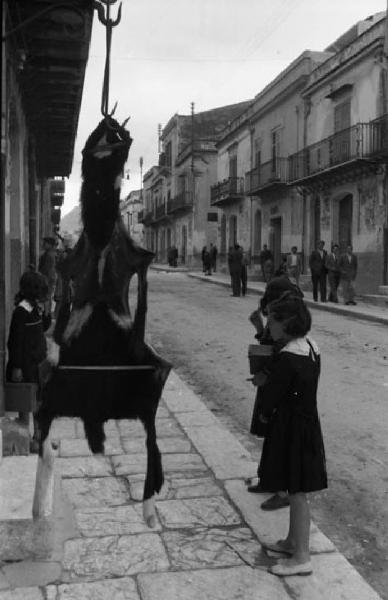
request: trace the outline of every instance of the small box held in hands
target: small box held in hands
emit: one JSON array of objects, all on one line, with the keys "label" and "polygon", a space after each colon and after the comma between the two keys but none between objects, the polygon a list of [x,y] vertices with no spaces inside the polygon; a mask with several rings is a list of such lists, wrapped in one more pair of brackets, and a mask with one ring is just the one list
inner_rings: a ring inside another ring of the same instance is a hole
[{"label": "small box held in hands", "polygon": [[273,352],[273,345],[257,344],[251,344],[248,348],[248,356],[250,368],[250,374],[254,374],[264,369],[265,367],[271,359]]}]

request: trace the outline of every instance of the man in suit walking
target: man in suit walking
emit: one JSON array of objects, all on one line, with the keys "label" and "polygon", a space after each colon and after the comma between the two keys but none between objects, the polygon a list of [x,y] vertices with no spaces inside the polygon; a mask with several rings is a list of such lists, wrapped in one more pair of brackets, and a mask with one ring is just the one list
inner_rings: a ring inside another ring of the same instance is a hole
[{"label": "man in suit walking", "polygon": [[328,280],[330,289],[329,296],[329,302],[338,303],[338,294],[337,292],[340,280],[339,253],[339,247],[337,243],[332,246],[332,250],[326,257],[325,265],[328,273]]},{"label": "man in suit walking", "polygon": [[321,302],[326,302],[326,275],[327,275],[325,263],[327,253],[324,249],[325,242],[321,240],[318,245],[318,248],[311,253],[309,263],[311,274],[313,289],[313,298],[316,303],[318,300],[318,285],[319,287]]},{"label": "man in suit walking", "polygon": [[342,255],[339,260],[339,266],[342,286],[344,301],[345,305],[357,305],[354,300],[355,294],[354,283],[357,273],[357,257],[353,253],[351,244],[347,248],[346,253]]},{"label": "man in suit walking", "polygon": [[299,287],[299,280],[302,268],[301,257],[297,253],[297,246],[293,246],[291,249],[291,254],[287,254],[287,271],[289,276],[295,280],[297,286]]},{"label": "man in suit walking", "polygon": [[231,247],[228,257],[229,272],[230,271],[233,296],[241,296],[241,280],[242,266],[243,254],[240,246],[236,243],[232,249]]}]

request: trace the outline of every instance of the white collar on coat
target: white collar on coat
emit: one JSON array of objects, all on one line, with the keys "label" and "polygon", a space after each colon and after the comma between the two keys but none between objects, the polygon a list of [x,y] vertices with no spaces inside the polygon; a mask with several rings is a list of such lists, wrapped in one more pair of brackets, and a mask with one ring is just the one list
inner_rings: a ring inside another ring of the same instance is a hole
[{"label": "white collar on coat", "polygon": [[307,337],[300,337],[302,338],[297,338],[289,341],[279,352],[287,352],[292,353],[297,355],[308,356],[310,353],[310,346],[308,342],[309,341],[315,353],[319,355],[319,349],[315,341],[309,337],[307,342]]},{"label": "white collar on coat", "polygon": [[24,299],[17,305],[23,308],[28,312],[30,313],[33,311],[33,307],[28,301]]}]

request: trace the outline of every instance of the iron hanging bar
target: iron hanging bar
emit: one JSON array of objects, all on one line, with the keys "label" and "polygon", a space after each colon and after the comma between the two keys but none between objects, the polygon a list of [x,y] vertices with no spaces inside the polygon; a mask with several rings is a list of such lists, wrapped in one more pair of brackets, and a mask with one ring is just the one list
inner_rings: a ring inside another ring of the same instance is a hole
[{"label": "iron hanging bar", "polygon": [[[116,3],[117,0],[99,0],[99,2],[95,1],[94,6],[98,13],[98,17],[100,21],[106,28],[106,58],[105,62],[103,84],[101,102],[101,112],[104,117],[112,116],[118,103],[116,103],[111,113],[109,113],[109,93],[110,71],[110,55],[111,51],[112,29],[120,23],[121,19],[121,13],[122,3],[120,2],[117,16],[115,20],[110,19],[110,5]],[[106,6],[106,17],[105,15],[104,8],[100,1]]]}]

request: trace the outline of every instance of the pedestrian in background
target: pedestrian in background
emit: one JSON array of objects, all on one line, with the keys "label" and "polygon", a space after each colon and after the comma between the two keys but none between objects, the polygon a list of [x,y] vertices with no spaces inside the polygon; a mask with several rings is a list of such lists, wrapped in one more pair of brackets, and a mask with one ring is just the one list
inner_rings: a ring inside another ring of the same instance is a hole
[{"label": "pedestrian in background", "polygon": [[274,263],[272,258],[268,258],[265,262],[263,268],[264,272],[263,277],[264,277],[264,281],[268,284],[270,281],[274,276]]},{"label": "pedestrian in background", "polygon": [[302,264],[300,255],[297,254],[297,246],[293,246],[291,249],[291,253],[287,257],[287,271],[290,278],[294,279],[297,286],[299,287],[299,282],[300,276],[302,269]]},{"label": "pedestrian in background", "polygon": [[249,262],[246,251],[245,253],[243,249],[240,245],[242,253],[241,279],[241,296],[245,296],[247,292],[248,267]]},{"label": "pedestrian in background", "polygon": [[328,298],[329,302],[338,303],[338,292],[337,292],[341,276],[339,264],[339,248],[338,244],[334,244],[330,253],[327,254],[325,262],[325,266],[328,274],[328,281],[330,290]]},{"label": "pedestrian in background", "polygon": [[354,282],[357,275],[357,258],[352,249],[352,245],[348,245],[347,248],[346,253],[342,255],[339,260],[339,265],[343,296],[345,305],[357,305],[354,299],[355,295]]},{"label": "pedestrian in background", "polygon": [[273,265],[273,256],[271,250],[268,249],[267,244],[264,244],[259,256],[262,274],[264,281],[268,281],[270,280],[266,278],[266,271],[265,266],[266,262],[270,260]]},{"label": "pedestrian in background", "polygon": [[57,240],[53,237],[43,237],[43,252],[41,255],[39,260],[38,271],[46,277],[48,285],[48,291],[45,309],[46,314],[51,314],[52,308],[52,304],[56,281],[57,278],[56,265],[57,256],[56,249]]},{"label": "pedestrian in background", "polygon": [[228,261],[232,284],[232,295],[236,297],[241,297],[241,278],[242,266],[243,254],[240,246],[236,243],[232,248],[228,256]]},{"label": "pedestrian in background", "polygon": [[283,275],[289,276],[288,275],[287,256],[282,256],[281,262],[274,274],[277,277]]},{"label": "pedestrian in background", "polygon": [[327,252],[324,249],[325,242],[321,240],[318,245],[317,249],[312,251],[309,262],[313,289],[313,298],[316,303],[318,300],[318,286],[319,288],[321,302],[326,302],[326,279],[327,273],[325,264]]},{"label": "pedestrian in background", "polygon": [[209,251],[207,250],[207,246],[204,246],[202,250],[202,254],[203,272],[207,275],[211,275],[211,260]]},{"label": "pedestrian in background", "polygon": [[306,494],[327,488],[327,478],[324,446],[317,407],[317,391],[320,372],[320,356],[317,344],[306,336],[311,327],[311,315],[302,299],[287,292],[268,306],[268,324],[271,336],[277,348],[272,367],[265,382],[260,388],[261,400],[261,421],[268,424],[268,432],[264,440],[260,464],[260,476],[263,487],[271,491],[280,490],[288,492],[290,507],[288,535],[285,539],[262,545],[268,551],[290,555],[268,570],[277,576],[308,575],[312,573],[309,544],[310,526],[309,507]]},{"label": "pedestrian in background", "polygon": [[[19,291],[15,298],[15,307],[12,315],[8,339],[8,360],[6,370],[6,381],[17,383],[23,382],[39,384],[39,365],[46,358],[47,350],[46,339],[44,333],[51,325],[51,313],[44,310],[47,306],[46,299],[48,291],[47,279],[39,272],[27,271],[20,278]],[[38,433],[35,420],[34,423],[34,435],[30,443],[30,451],[37,451]],[[29,426],[29,412],[19,412],[19,421],[24,425]],[[41,308],[43,301],[45,308]]]},{"label": "pedestrian in background", "polygon": [[211,268],[213,272],[216,272],[217,263],[217,259],[218,251],[217,247],[211,243],[210,246],[209,252],[211,261]]}]

